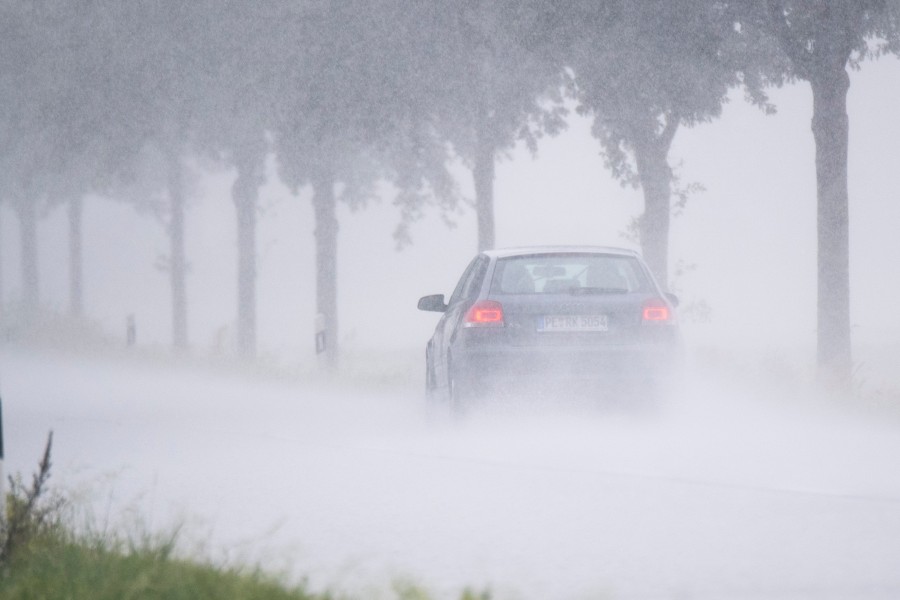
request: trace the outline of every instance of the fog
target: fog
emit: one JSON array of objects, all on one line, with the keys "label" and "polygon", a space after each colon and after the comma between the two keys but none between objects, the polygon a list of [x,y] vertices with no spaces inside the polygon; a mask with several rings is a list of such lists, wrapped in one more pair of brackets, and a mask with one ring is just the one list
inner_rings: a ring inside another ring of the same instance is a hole
[{"label": "fog", "polygon": [[[721,119],[679,132],[670,157],[683,182],[699,182],[706,190],[692,195],[682,215],[673,219],[671,242],[672,268],[680,261],[694,269],[671,282],[686,305],[704,301],[711,309],[710,321],[696,332],[697,339],[726,341],[729,346],[760,345],[778,352],[809,352],[815,340],[815,289],[816,273],[814,148],[810,131],[811,97],[806,84],[771,91],[779,113],[767,117],[734,94]],[[433,212],[412,228],[413,244],[398,252],[392,234],[399,219],[387,188],[383,200],[355,212],[339,204],[338,286],[341,339],[348,348],[421,347],[434,325],[434,316],[412,310],[419,295],[449,292],[476,249],[474,212],[462,206],[451,230]],[[630,219],[642,210],[641,191],[621,187],[606,171],[587,120],[573,115],[567,132],[543,142],[535,159],[523,146],[497,164],[496,195],[497,246],[563,243],[638,246],[624,234]],[[900,314],[892,308],[900,283],[884,269],[900,256],[900,242],[891,230],[900,217],[900,207],[894,200],[900,177],[891,162],[891,145],[900,120],[891,107],[900,86],[900,63],[887,57],[853,73],[848,105],[851,118],[850,157],[852,317],[854,342],[863,353],[867,342],[891,343],[900,338]],[[163,224],[127,205],[92,196],[85,204],[85,307],[109,335],[124,338],[126,315],[136,315],[139,343],[165,345],[171,341],[171,313],[168,275],[153,266],[169,247]],[[267,183],[260,191],[258,310],[260,353],[292,361],[311,360],[315,311],[313,221],[308,189],[295,196],[280,184],[271,162]],[[236,305],[236,237],[230,173],[197,168],[187,226],[189,342],[199,352],[233,352]],[[63,314],[68,302],[66,211],[58,208],[40,223],[41,302]],[[9,207],[1,207],[5,302],[14,305],[20,296],[17,223]],[[467,197],[472,198],[470,175],[460,166],[457,177]]]},{"label": "fog", "polygon": [[[127,523],[135,513],[147,528],[164,530],[184,520],[188,545],[196,543],[217,560],[250,561],[324,587],[389,598],[392,580],[414,580],[443,599],[467,586],[490,587],[498,598],[893,598],[900,594],[900,425],[898,413],[900,337],[899,278],[900,171],[894,150],[900,127],[900,61],[886,57],[852,73],[849,93],[851,289],[856,395],[837,398],[815,391],[816,189],[809,86],[801,83],[770,91],[779,113],[768,117],[734,93],[721,119],[678,132],[670,157],[683,183],[703,184],[671,226],[671,263],[690,267],[670,282],[679,296],[689,357],[687,382],[656,411],[635,413],[566,404],[563,398],[475,414],[461,422],[424,414],[424,346],[438,318],[414,308],[423,294],[449,293],[477,247],[474,212],[463,206],[450,229],[432,212],[412,228],[413,243],[399,252],[392,235],[399,217],[387,184],[380,200],[354,212],[339,204],[338,301],[342,365],[334,379],[321,373],[314,350],[315,276],[311,191],[304,187],[296,197],[279,182],[273,158],[260,194],[258,301],[259,369],[234,362],[237,252],[231,172],[196,163],[187,223],[189,353],[172,359],[169,276],[153,266],[169,244],[163,225],[128,205],[92,195],[84,205],[85,310],[115,348],[28,347],[8,328],[0,350],[7,472],[30,472],[51,429],[56,433],[54,482],[84,495],[100,522]],[[497,245],[592,244],[638,247],[624,232],[642,208],[641,191],[621,187],[606,171],[588,120],[572,115],[566,132],[542,142],[535,158],[521,145],[496,167]],[[67,221],[59,208],[39,223],[41,305],[64,314],[68,303]],[[0,204],[0,229],[4,306],[20,302],[18,232],[12,210]],[[126,316],[136,318],[138,347],[125,351]],[[456,165],[465,196],[473,197],[467,170]]]}]

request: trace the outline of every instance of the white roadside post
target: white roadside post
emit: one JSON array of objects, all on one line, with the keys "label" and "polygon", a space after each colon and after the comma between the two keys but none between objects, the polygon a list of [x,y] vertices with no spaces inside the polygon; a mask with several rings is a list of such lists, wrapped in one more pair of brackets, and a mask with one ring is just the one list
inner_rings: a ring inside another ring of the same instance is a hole
[{"label": "white roadside post", "polygon": [[326,350],[326,342],[327,344],[326,333],[325,318],[323,314],[320,313],[315,316],[315,347],[317,355],[324,353]]}]

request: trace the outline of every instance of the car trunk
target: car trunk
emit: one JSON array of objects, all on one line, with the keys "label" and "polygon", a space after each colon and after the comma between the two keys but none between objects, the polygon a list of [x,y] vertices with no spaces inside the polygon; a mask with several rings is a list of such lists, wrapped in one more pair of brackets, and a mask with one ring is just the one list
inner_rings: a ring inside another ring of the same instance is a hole
[{"label": "car trunk", "polygon": [[644,302],[651,297],[646,294],[618,294],[575,295],[567,294],[506,296],[495,298],[502,304],[505,326],[502,331],[497,332],[504,342],[514,346],[569,347],[630,344],[640,341],[642,334],[642,309]]}]

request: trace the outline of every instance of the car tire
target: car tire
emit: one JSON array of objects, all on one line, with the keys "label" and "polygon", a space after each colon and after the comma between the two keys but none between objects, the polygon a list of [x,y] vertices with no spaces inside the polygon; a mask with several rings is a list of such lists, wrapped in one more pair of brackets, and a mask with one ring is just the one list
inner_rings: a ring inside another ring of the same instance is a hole
[{"label": "car tire", "polygon": [[449,408],[451,413],[457,416],[462,416],[471,408],[472,398],[471,388],[463,372],[457,368],[456,369],[450,361],[448,368],[447,397]]},{"label": "car tire", "polygon": [[431,403],[435,401],[437,396],[436,385],[434,370],[429,351],[426,348],[425,367],[425,397],[427,402]]},{"label": "car tire", "polygon": [[433,423],[441,421],[446,416],[447,404],[445,400],[443,392],[438,386],[437,380],[434,367],[430,354],[429,349],[426,349],[425,378],[425,386],[424,395],[425,405],[424,407],[426,420]]}]

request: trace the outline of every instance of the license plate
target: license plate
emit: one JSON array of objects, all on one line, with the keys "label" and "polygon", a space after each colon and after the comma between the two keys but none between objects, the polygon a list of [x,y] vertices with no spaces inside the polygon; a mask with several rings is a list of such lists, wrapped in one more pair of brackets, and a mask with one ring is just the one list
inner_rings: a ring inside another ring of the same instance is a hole
[{"label": "license plate", "polygon": [[540,332],[577,332],[608,331],[608,320],[607,315],[549,315],[538,318],[537,329]]}]

